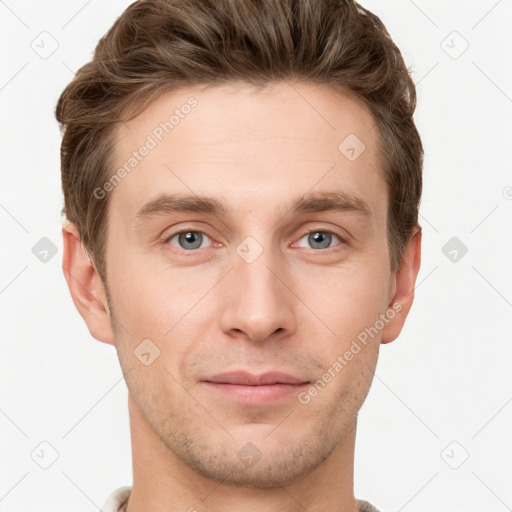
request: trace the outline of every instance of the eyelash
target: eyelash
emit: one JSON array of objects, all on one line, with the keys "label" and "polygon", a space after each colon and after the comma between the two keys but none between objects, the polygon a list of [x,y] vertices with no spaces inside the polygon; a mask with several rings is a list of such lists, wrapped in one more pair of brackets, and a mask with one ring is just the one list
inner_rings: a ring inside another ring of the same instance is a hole
[{"label": "eyelash", "polygon": [[[337,233],[336,232],[324,229],[311,229],[311,230],[304,232],[297,240],[294,245],[297,243],[309,234],[318,232],[332,235],[338,239],[340,243],[334,246],[323,249],[303,248],[309,253],[317,253],[326,252],[330,250],[339,250],[341,246],[346,245],[347,243],[344,237]],[[172,239],[179,235],[191,232],[196,233],[200,233],[207,236],[211,240],[213,239],[206,233],[200,230],[189,228],[190,229],[185,229],[175,232],[168,236],[163,241],[164,244],[169,244]],[[172,247],[186,253],[192,253],[197,252],[200,248],[187,250],[174,246]]]}]

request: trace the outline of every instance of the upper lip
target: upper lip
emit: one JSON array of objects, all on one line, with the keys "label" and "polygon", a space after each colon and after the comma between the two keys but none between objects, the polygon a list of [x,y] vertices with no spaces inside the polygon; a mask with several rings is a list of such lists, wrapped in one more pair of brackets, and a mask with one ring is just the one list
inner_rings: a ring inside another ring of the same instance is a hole
[{"label": "upper lip", "polygon": [[284,384],[299,384],[309,382],[302,379],[294,377],[285,373],[277,371],[272,371],[257,375],[254,375],[244,371],[234,371],[215,375],[202,380],[206,382],[245,385],[251,385],[255,386],[259,385]]}]

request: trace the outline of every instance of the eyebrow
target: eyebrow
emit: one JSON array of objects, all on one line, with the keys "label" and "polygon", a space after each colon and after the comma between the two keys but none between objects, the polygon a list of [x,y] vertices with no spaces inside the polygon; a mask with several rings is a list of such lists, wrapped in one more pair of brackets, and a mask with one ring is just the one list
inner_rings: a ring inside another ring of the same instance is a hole
[{"label": "eyebrow", "polygon": [[[214,197],[204,196],[162,193],[142,206],[136,213],[136,219],[142,221],[154,216],[175,213],[200,213],[227,217],[231,210],[225,203]],[[326,192],[310,193],[296,198],[292,203],[288,211],[294,214],[324,212],[354,212],[368,218],[373,217],[373,211],[363,199],[345,191],[324,191]]]}]

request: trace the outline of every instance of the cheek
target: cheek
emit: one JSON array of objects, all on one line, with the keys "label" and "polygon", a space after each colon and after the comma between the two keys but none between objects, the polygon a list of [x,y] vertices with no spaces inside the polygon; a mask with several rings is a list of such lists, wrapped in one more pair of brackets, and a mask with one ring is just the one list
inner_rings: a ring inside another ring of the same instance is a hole
[{"label": "cheek", "polygon": [[110,290],[113,304],[121,322],[127,322],[126,329],[133,334],[153,335],[162,339],[194,306],[200,299],[208,285],[206,276],[200,276],[196,268],[172,268],[167,265],[148,265],[150,258],[135,258],[127,259],[119,267],[119,271],[112,270]]},{"label": "cheek", "polygon": [[387,296],[387,279],[385,266],[377,262],[367,265],[349,264],[335,268],[316,267],[310,266],[302,272],[298,271],[290,277],[294,280],[294,287],[309,309],[334,332],[332,337],[339,341],[344,341],[355,336],[366,327],[373,324],[385,307]]}]

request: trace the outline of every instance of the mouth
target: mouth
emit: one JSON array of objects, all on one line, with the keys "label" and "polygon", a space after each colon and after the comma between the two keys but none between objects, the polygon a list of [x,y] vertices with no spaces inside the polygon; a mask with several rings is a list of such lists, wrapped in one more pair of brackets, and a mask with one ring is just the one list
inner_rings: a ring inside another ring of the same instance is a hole
[{"label": "mouth", "polygon": [[259,375],[255,375],[242,371],[238,371],[215,375],[204,379],[201,382],[211,390],[240,403],[251,404],[264,404],[277,401],[298,392],[304,387],[310,384],[310,382],[281,372],[269,372]]}]

